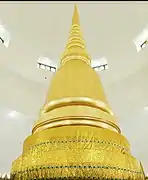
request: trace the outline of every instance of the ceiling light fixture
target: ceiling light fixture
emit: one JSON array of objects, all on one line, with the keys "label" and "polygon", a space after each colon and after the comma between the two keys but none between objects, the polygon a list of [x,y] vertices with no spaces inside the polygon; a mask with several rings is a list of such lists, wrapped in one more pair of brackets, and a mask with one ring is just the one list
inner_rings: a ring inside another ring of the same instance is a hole
[{"label": "ceiling light fixture", "polygon": [[91,65],[94,70],[98,71],[107,70],[108,69],[108,65],[107,60],[105,57],[102,57],[102,58],[94,60],[93,59]]},{"label": "ceiling light fixture", "polygon": [[143,29],[143,30],[133,41],[136,47],[137,52],[141,51],[148,43],[148,26],[145,26],[147,27]]},{"label": "ceiling light fixture", "polygon": [[[42,56],[38,59],[37,64],[37,68],[44,69],[42,70],[47,70],[51,72],[56,72],[57,68],[57,65],[54,64],[52,60],[51,60],[47,57]],[[91,66],[95,71],[99,71],[106,70],[108,69],[108,65],[107,60],[105,57],[103,57],[99,59],[92,60],[91,65]]]},{"label": "ceiling light fixture", "polygon": [[10,42],[10,35],[8,31],[7,31],[3,25],[0,25],[0,40],[2,44],[6,47],[8,47]]},{"label": "ceiling light fixture", "polygon": [[52,72],[56,72],[57,66],[53,63],[54,62],[47,57],[41,56],[40,57],[38,60],[37,64],[37,68],[44,69],[42,70],[47,70]]}]

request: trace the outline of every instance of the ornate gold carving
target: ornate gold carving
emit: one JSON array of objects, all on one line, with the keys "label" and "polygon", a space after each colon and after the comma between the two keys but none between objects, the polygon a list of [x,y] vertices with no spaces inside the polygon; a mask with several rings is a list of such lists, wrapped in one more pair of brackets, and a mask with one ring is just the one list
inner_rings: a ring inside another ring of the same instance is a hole
[{"label": "ornate gold carving", "polygon": [[[23,156],[16,160],[13,164],[12,174],[16,175],[17,178],[21,180],[34,177],[38,174],[39,177],[54,178],[65,177],[81,177],[86,178],[91,176],[95,178],[106,178],[126,179],[130,178],[133,180],[144,180],[143,174],[140,163],[134,158],[130,154],[129,145],[126,139],[121,135],[112,131],[107,130],[100,128],[84,127],[74,127],[64,127],[46,130],[47,131],[42,131],[31,136],[25,141],[24,145],[24,149]],[[18,172],[19,170],[20,174]]]}]

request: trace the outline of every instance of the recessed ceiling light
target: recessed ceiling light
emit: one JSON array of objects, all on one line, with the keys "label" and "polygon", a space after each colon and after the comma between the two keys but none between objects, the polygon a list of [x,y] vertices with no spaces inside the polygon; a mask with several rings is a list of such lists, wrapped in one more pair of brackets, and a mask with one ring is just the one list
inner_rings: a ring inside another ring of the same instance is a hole
[{"label": "recessed ceiling light", "polygon": [[108,69],[109,68],[108,65],[109,64],[105,65],[105,69]]},{"label": "recessed ceiling light", "polygon": [[94,68],[96,71],[100,71],[108,69],[108,65],[107,60],[105,57],[103,57],[99,59],[92,60],[91,64],[92,68]]},{"label": "recessed ceiling light", "polygon": [[105,69],[103,66],[99,66],[101,67],[99,68],[101,71]]},{"label": "recessed ceiling light", "polygon": [[51,67],[50,70],[52,72],[56,72],[56,69],[53,67]]},{"label": "recessed ceiling light", "polygon": [[55,66],[55,63],[47,57],[41,56],[40,56],[37,63],[37,67],[39,68],[53,72],[56,72],[57,66],[56,64]]},{"label": "recessed ceiling light", "polygon": [[107,59],[104,57],[101,58],[92,60],[91,65],[93,67],[97,67],[107,64]]},{"label": "recessed ceiling light", "polygon": [[50,71],[50,67],[48,66],[45,68]]},{"label": "recessed ceiling light", "polygon": [[45,69],[46,68],[45,65],[41,64],[40,67],[41,69]]}]

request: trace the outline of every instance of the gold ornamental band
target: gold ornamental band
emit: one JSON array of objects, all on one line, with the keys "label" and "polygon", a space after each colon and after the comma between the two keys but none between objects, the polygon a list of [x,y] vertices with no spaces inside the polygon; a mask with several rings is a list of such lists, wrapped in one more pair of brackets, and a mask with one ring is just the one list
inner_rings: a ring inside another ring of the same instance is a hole
[{"label": "gold ornamental band", "polygon": [[46,113],[54,109],[59,108],[65,106],[76,105],[80,105],[93,107],[101,110],[105,112],[111,114],[109,115],[113,116],[113,112],[109,109],[105,103],[99,100],[94,100],[90,98],[86,97],[71,97],[67,98],[64,98],[56,100],[51,101],[44,106],[44,110],[41,112]]},{"label": "gold ornamental band", "polygon": [[85,117],[80,116],[74,117],[76,116],[69,116],[65,117],[59,117],[55,118],[45,121],[42,122],[36,125],[32,130],[32,134],[33,134],[39,131],[46,129],[60,127],[64,126],[77,125],[83,125],[87,126],[100,127],[107,128],[116,132],[121,133],[121,131],[117,125],[113,124],[113,123],[103,119],[103,120],[99,118],[95,118],[90,116],[85,116]]},{"label": "gold ornamental band", "polygon": [[90,59],[86,58],[83,57],[85,56],[72,55],[74,56],[70,55],[65,55],[62,59],[62,65],[66,64],[69,60],[81,60],[89,65],[91,64],[91,63]]},{"label": "gold ornamental band", "polygon": [[112,144],[116,144],[117,146],[124,147],[125,150],[129,152],[130,150],[130,145],[127,139],[121,134],[117,133],[114,131],[107,129],[96,127],[84,125],[72,125],[68,126],[64,126],[57,128],[52,128],[46,129],[42,131],[39,131],[27,137],[25,141],[24,142],[23,149],[23,153],[27,152],[29,148],[37,144],[52,140],[52,141],[65,140],[76,138],[77,140],[80,139],[86,139],[89,141],[98,141],[102,142],[102,141],[111,143]]}]

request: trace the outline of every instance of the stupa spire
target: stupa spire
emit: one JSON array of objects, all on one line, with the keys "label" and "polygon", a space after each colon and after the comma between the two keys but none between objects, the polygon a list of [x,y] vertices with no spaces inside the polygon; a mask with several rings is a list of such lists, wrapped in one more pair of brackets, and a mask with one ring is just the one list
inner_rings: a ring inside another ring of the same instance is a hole
[{"label": "stupa spire", "polygon": [[65,64],[67,61],[75,59],[76,60],[81,60],[87,63],[88,64],[92,63],[91,62],[90,58],[86,49],[86,47],[82,34],[80,27],[80,22],[79,15],[77,7],[77,5],[75,5],[72,21],[71,29],[69,34],[69,38],[63,54],[61,60],[61,65]]},{"label": "stupa spire", "polygon": [[56,73],[52,80],[47,96],[45,104],[41,110],[40,115],[33,128],[32,133],[25,141],[23,147],[23,154],[16,160],[13,163],[11,171],[11,176],[13,180],[48,179],[61,179],[65,180],[74,179],[102,179],[106,180],[111,179],[119,179],[144,180],[145,178],[141,165],[130,153],[130,146],[126,138],[121,134],[120,129],[112,112],[108,104],[99,76],[90,65],[90,61],[80,29],[79,17],[76,5],[75,7],[69,39],[61,60],[61,66]]},{"label": "stupa spire", "polygon": [[[78,11],[76,4],[75,6],[72,20],[72,24],[68,41],[61,59],[61,66],[56,73],[52,80],[51,85],[48,91],[46,102],[41,111],[39,120],[35,124],[33,129],[33,133],[47,128],[48,127],[62,126],[68,123],[69,124],[84,124],[106,128],[120,133],[120,129],[112,112],[108,104],[101,81],[97,73],[92,69],[90,65],[91,61],[88,54],[83,38],[82,34],[80,30],[80,23]],[[58,124],[52,122],[53,117],[58,120]],[[57,109],[57,114],[53,116],[52,114],[54,109]],[[45,118],[45,113],[47,116],[47,112],[50,117],[50,121]],[[93,116],[89,120],[84,116],[89,116],[89,115]],[[66,120],[68,116],[73,118],[73,120]],[[69,107],[72,110],[68,111]],[[82,109],[79,108],[81,105]]]},{"label": "stupa spire", "polygon": [[77,5],[75,3],[74,10],[72,21],[72,25],[76,24],[79,25],[80,25],[79,17]]}]

